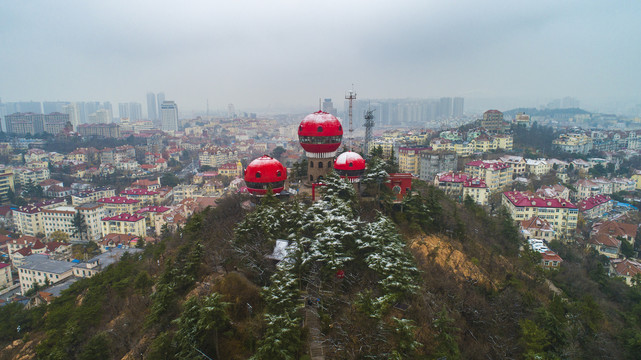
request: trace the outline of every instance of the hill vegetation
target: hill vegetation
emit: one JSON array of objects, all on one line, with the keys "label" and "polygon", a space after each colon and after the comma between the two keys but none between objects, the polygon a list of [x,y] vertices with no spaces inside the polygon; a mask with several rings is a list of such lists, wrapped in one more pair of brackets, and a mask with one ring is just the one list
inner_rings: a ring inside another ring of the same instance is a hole
[{"label": "hill vegetation", "polygon": [[[502,208],[491,214],[471,201],[457,204],[426,183],[415,182],[415,193],[395,205],[384,191],[369,199],[357,198],[352,186],[331,175],[320,200],[312,203],[297,199],[280,201],[268,195],[251,212],[242,208],[243,197],[229,197],[191,218],[184,228],[165,236],[159,244],[147,246],[143,253],[126,257],[95,277],[78,281],[51,304],[28,310],[12,305],[0,308],[0,339],[4,344],[0,359],[202,359],[204,354],[214,359],[309,359],[311,344],[320,339],[326,358],[375,359],[638,358],[641,341],[640,289],[608,277],[599,257],[558,243],[554,247],[566,261],[559,272],[544,272],[538,265],[538,254],[519,250],[521,242],[515,223]],[[278,239],[289,241],[286,258],[278,263],[269,257]],[[563,291],[561,296],[550,290],[550,280]]]}]

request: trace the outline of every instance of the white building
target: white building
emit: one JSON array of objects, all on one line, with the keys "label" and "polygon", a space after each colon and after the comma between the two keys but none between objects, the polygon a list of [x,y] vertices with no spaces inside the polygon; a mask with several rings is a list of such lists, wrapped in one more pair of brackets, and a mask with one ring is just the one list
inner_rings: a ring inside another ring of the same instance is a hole
[{"label": "white building", "polygon": [[73,275],[73,267],[74,263],[70,262],[51,260],[45,255],[36,254],[26,257],[22,265],[18,266],[18,272],[21,289],[23,295],[28,291],[33,288],[34,283],[42,286],[48,283],[53,284],[63,280]]},{"label": "white building", "polygon": [[176,103],[173,101],[163,101],[161,105],[161,129],[164,131],[178,131],[178,111]]}]

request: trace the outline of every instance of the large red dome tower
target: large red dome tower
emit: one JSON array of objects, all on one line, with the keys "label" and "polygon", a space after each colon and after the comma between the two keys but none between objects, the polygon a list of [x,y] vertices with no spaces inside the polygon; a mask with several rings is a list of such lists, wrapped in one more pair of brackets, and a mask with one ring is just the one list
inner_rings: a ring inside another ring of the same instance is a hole
[{"label": "large red dome tower", "polygon": [[274,194],[280,193],[284,188],[284,184],[287,178],[287,170],[279,161],[269,156],[265,155],[254,160],[250,163],[245,171],[244,178],[246,184],[249,192],[253,195],[265,195],[270,187]]},{"label": "large red dome tower", "polygon": [[341,153],[334,162],[334,167],[336,172],[343,178],[347,178],[351,183],[359,182],[360,178],[365,172],[366,164],[365,160],[357,153],[349,151]]},{"label": "large red dome tower", "polygon": [[342,141],[343,129],[339,120],[334,116],[323,111],[319,111],[308,115],[303,119],[299,126],[298,133],[299,141],[306,153],[308,160],[308,174],[310,182],[318,181],[323,178],[332,167],[333,163],[333,159]]}]

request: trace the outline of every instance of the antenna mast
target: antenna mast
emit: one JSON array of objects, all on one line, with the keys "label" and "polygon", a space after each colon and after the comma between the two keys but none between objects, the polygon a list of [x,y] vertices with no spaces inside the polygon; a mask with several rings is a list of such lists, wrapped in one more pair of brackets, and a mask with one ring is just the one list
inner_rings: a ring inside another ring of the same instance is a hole
[{"label": "antenna mast", "polygon": [[349,151],[352,151],[353,128],[352,116],[353,110],[353,102],[356,98],[356,94],[353,90],[353,83],[352,85],[352,90],[350,90],[346,93],[345,98],[345,99],[349,100],[349,110],[348,114],[349,120],[349,130],[348,147]]}]

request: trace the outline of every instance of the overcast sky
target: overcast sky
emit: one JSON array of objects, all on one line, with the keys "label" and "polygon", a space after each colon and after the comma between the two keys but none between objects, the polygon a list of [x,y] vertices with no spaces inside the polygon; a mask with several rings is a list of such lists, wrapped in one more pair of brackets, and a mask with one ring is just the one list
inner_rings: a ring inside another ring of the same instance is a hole
[{"label": "overcast sky", "polygon": [[277,110],[291,107],[317,107],[319,97],[333,97],[339,108],[352,82],[360,98],[386,98],[464,96],[470,104],[475,99],[508,98],[527,105],[543,104],[553,98],[573,96],[585,103],[604,101],[641,101],[641,41],[641,1],[612,2],[600,1],[465,1],[419,0],[389,1],[232,0],[220,1],[160,1],[120,0],[98,1],[0,0],[0,96],[3,101],[43,100],[141,102],[146,110],[145,93],[164,91],[168,100],[175,100],[181,109],[204,109],[207,98],[212,109],[224,109],[229,102],[242,110]]}]

